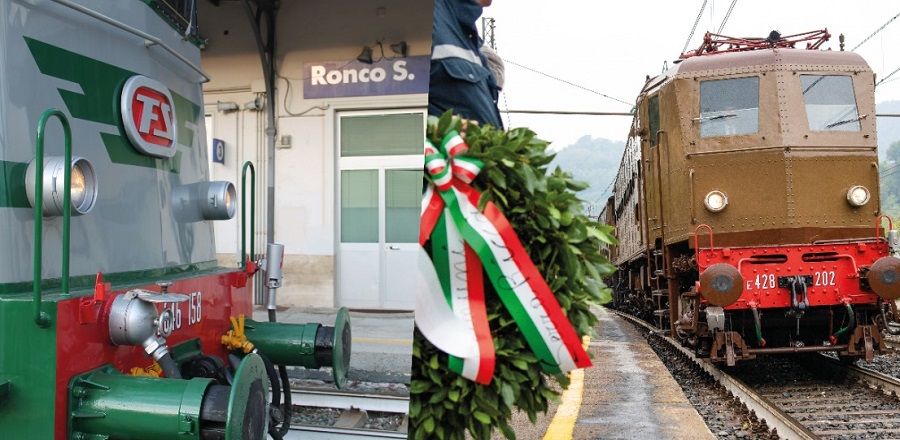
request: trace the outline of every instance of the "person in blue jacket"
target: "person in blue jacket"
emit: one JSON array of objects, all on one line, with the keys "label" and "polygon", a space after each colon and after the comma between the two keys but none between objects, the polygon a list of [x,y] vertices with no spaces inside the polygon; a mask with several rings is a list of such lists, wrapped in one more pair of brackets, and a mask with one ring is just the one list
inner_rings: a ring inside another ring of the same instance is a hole
[{"label": "person in blue jacket", "polygon": [[451,109],[459,116],[483,125],[488,124],[502,129],[503,125],[497,103],[500,88],[496,79],[488,67],[488,61],[480,50],[483,42],[477,31],[476,22],[481,15],[484,7],[491,5],[491,0],[435,0],[434,13],[429,98],[429,115],[438,116]]}]

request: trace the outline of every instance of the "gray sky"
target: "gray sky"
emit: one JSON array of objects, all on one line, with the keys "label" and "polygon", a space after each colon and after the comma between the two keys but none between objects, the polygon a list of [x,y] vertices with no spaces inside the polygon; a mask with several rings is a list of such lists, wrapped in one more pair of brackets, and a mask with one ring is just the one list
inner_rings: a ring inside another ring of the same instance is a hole
[{"label": "gray sky", "polygon": [[[496,48],[502,57],[632,103],[646,76],[661,73],[663,61],[676,59],[684,45],[703,0],[662,1],[658,0],[602,1],[596,0],[549,1],[545,0],[494,0],[493,6],[485,9],[484,16],[496,18]],[[724,30],[724,35],[764,37],[775,28],[785,35],[825,28],[834,36],[823,46],[838,49],[838,34],[845,34],[847,51],[900,11],[900,3],[895,0],[862,0],[855,2],[844,0],[738,0]],[[500,108],[605,111],[629,111],[631,107],[547,78],[507,63],[505,93],[500,100]],[[631,120],[627,117],[554,116],[511,114],[511,126],[529,126],[560,149],[584,135],[624,141]],[[900,17],[857,50],[881,78],[900,66],[900,22]],[[688,49],[699,47],[704,32],[717,30],[732,0],[709,0]],[[900,76],[900,72],[876,89],[876,102],[900,99]]]}]

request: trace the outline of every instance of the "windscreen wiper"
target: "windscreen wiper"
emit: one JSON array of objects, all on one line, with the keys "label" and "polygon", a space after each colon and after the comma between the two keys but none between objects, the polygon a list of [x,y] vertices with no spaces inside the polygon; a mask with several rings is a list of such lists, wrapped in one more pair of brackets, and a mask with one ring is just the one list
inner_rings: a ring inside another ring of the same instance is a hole
[{"label": "windscreen wiper", "polygon": [[738,116],[738,115],[734,113],[730,113],[728,114],[724,114],[713,116],[701,117],[693,118],[694,121],[713,120],[725,119],[726,118],[734,117]]},{"label": "windscreen wiper", "polygon": [[832,128],[841,125],[853,122],[857,122],[868,117],[866,113],[855,118],[848,119],[832,123],[825,126],[827,128]]}]

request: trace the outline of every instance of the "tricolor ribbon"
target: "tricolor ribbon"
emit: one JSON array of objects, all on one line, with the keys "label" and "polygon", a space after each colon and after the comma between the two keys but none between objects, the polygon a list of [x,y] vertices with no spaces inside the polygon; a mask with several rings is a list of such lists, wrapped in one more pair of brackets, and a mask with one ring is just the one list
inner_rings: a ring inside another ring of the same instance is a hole
[{"label": "tricolor ribbon", "polygon": [[[495,361],[495,354],[486,312],[483,273],[492,285],[547,373],[559,373],[590,366],[591,362],[572,326],[546,282],[538,271],[509,222],[492,202],[487,202],[483,212],[477,206],[481,194],[470,185],[483,166],[482,161],[464,156],[468,147],[456,131],[451,131],[443,139],[439,148],[425,140],[425,165],[432,184],[427,188],[423,199],[419,241],[422,246],[431,241],[431,259],[441,287],[430,291],[442,291],[454,314],[466,323],[474,335],[470,340],[477,341],[477,355],[463,358],[451,356],[449,367],[465,377],[483,384],[491,383]],[[458,337],[460,335],[424,334],[437,346],[442,346],[440,339]]]}]

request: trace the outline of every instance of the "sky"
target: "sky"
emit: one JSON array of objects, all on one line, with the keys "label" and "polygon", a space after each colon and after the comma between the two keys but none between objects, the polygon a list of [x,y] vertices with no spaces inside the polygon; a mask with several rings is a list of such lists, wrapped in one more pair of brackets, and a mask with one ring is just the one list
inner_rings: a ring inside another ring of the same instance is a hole
[{"label": "sky", "polygon": [[[483,16],[495,18],[496,49],[501,57],[628,102],[634,102],[646,76],[660,74],[665,60],[670,64],[681,52],[704,0],[637,0],[623,1],[581,0],[554,1],[540,0],[494,0],[493,5],[485,9]],[[745,37],[766,37],[773,28],[786,35],[827,28],[832,37],[824,46],[839,50],[838,35],[844,33],[848,51],[900,12],[900,3],[895,0],[737,0],[723,31],[725,35]],[[505,71],[506,81],[499,103],[500,109],[628,112],[631,106],[559,82],[507,63]],[[624,142],[631,121],[629,117],[530,115],[512,113],[504,122],[511,127],[528,126],[559,150],[586,135]],[[880,79],[900,66],[900,18],[898,18],[857,50],[869,63]],[[687,49],[698,48],[706,31],[717,31],[733,0],[709,0]],[[876,103],[900,98],[900,76],[900,72],[876,89]]]}]

